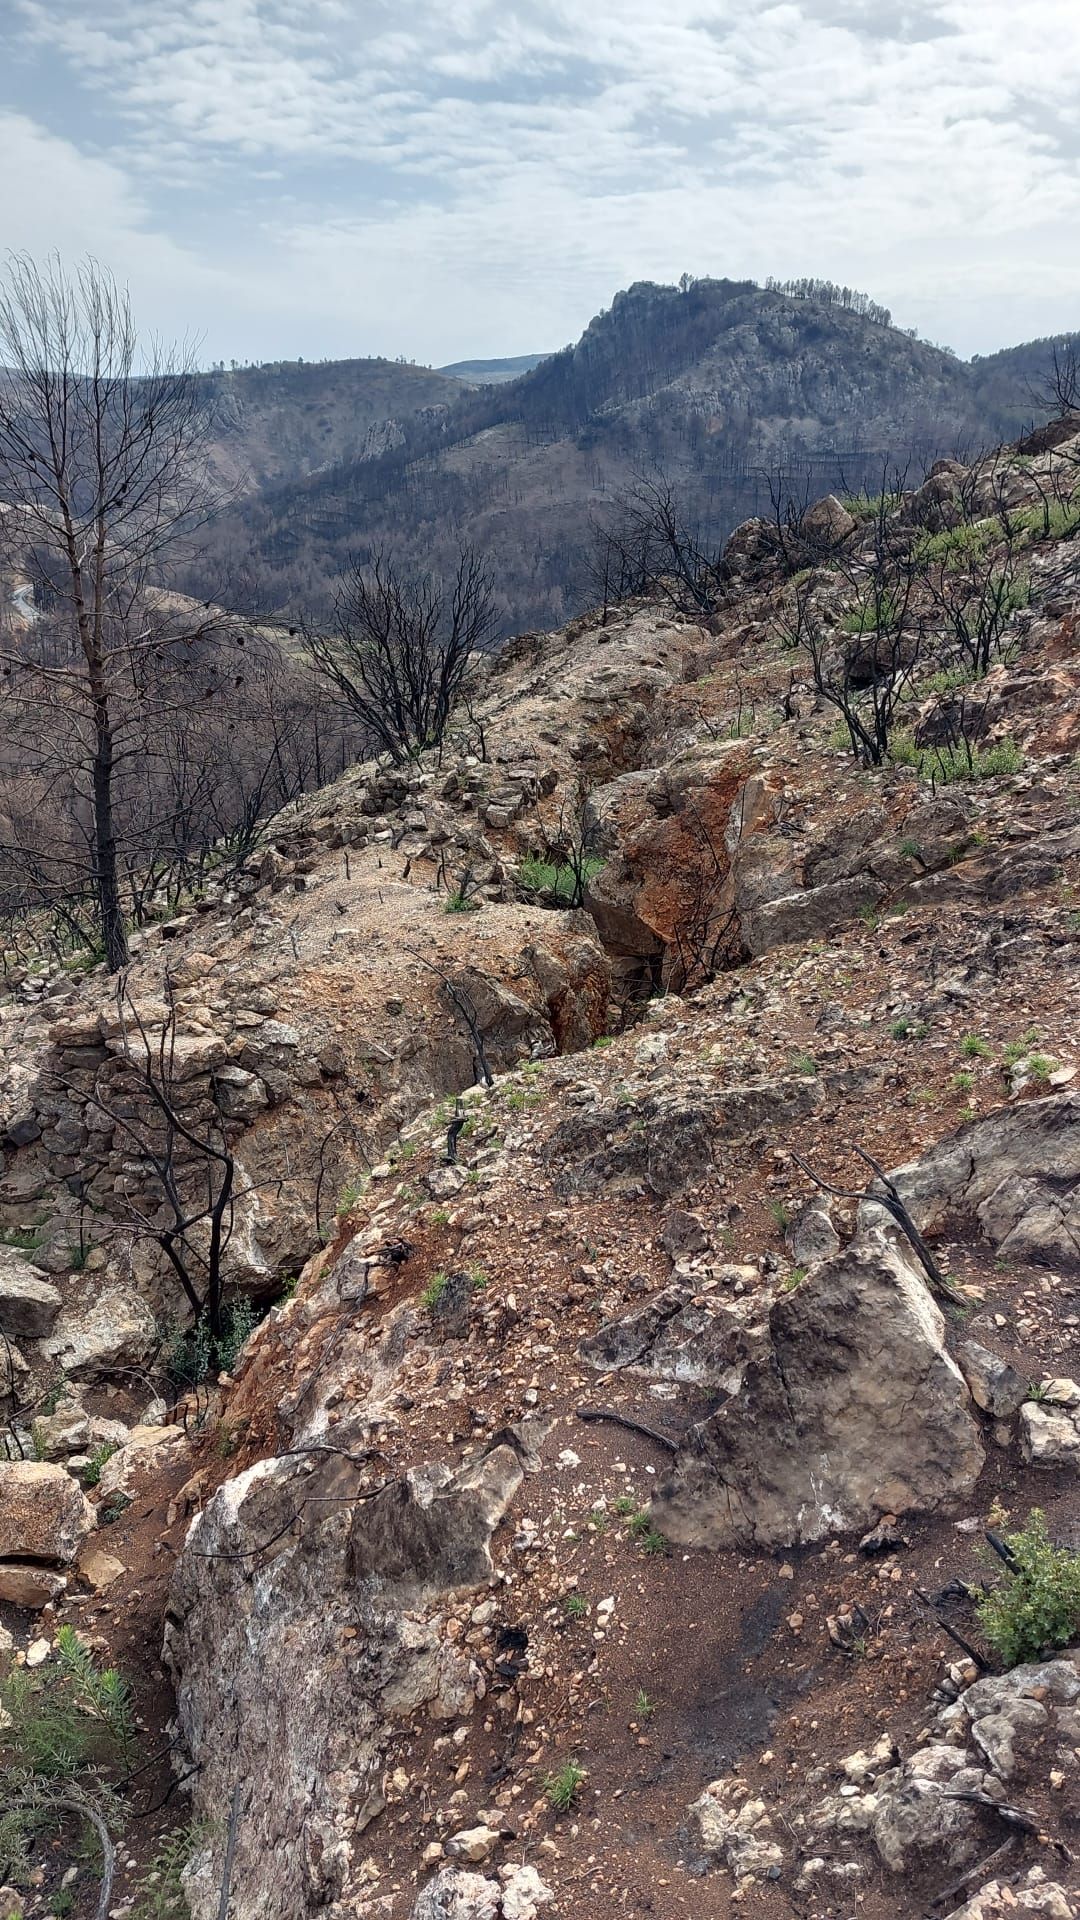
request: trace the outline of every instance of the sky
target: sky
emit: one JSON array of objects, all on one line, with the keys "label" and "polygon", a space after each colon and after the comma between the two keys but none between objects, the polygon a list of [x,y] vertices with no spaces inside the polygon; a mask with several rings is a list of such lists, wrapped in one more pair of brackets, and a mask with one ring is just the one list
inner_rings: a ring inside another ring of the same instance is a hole
[{"label": "sky", "polygon": [[429,363],[558,349],[633,280],[812,274],[857,286],[891,308],[897,321],[966,355],[1080,326],[1080,0],[462,0],[0,0],[0,247],[73,261],[90,252],[129,285],[138,324],[168,339],[194,337],[202,363],[383,354]]}]

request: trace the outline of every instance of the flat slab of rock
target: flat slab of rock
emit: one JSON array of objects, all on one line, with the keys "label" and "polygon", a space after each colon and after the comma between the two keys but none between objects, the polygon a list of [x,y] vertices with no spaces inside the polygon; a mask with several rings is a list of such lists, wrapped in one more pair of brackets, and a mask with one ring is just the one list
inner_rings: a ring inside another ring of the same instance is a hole
[{"label": "flat slab of rock", "polygon": [[0,1331],[14,1339],[36,1339],[46,1337],[51,1331],[63,1304],[60,1291],[10,1248],[0,1247]]},{"label": "flat slab of rock", "polygon": [[73,1562],[83,1539],[95,1528],[95,1515],[80,1486],[62,1467],[42,1461],[0,1462],[0,1536],[5,1552],[13,1558],[65,1565]]},{"label": "flat slab of rock", "polygon": [[39,1611],[59,1598],[66,1591],[67,1579],[63,1574],[51,1569],[26,1563],[0,1563],[0,1601],[28,1611]]},{"label": "flat slab of rock", "polygon": [[930,1511],[969,1496],[984,1460],[964,1379],[946,1350],[944,1320],[919,1273],[877,1234],[813,1268],[798,1288],[777,1298],[770,1311],[767,1342],[750,1361],[739,1393],[688,1434],[652,1511],[658,1529],[680,1545],[762,1548],[808,1544],[839,1531],[870,1526],[883,1515]]}]

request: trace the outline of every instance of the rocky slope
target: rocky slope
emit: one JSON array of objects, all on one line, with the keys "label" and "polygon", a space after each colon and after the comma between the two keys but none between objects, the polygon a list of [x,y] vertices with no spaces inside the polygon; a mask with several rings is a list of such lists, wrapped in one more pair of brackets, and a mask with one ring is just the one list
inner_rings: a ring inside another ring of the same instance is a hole
[{"label": "rocky slope", "polygon": [[[1075,540],[1034,529],[1018,599],[981,692],[980,778],[930,782],[927,763],[860,766],[786,639],[796,584],[760,526],[734,537],[722,612],[705,628],[641,603],[515,644],[487,668],[472,722],[435,767],[357,770],[283,819],[241,883],[145,937],[121,1003],[100,976],[27,974],[3,1008],[5,1257],[0,1274],[11,1461],[0,1469],[0,1582],[17,1661],[49,1661],[59,1624],[71,1620],[133,1673],[144,1718],[170,1734],[198,1829],[186,1881],[193,1920],[213,1920],[227,1870],[232,1920],[451,1920],[759,1915],[1051,1915],[1077,1911],[1077,1650],[998,1674],[959,1583],[980,1580],[983,1532],[1040,1504],[1056,1540],[1080,1545],[1080,1115],[1075,1012],[1080,984],[1080,595]],[[270,1307],[231,1371],[172,1407],[156,1325],[181,1306],[151,1232],[154,1177],[120,1121],[138,1098],[139,1035],[165,1032],[193,1112],[212,1111],[243,1173],[227,1257],[231,1294]],[[927,740],[957,692],[950,638],[926,609],[924,667],[911,678],[907,731]],[[525,858],[557,841],[590,852],[584,904],[560,909]],[[1000,462],[896,504],[896,526],[950,525],[950,500],[1000,483]],[[1080,441],[1075,429],[1008,462],[1014,513]],[[849,575],[817,564],[808,586],[841,647]],[[828,508],[836,539],[868,565],[868,530]],[[136,1839],[118,1878],[118,1913],[142,1872]],[[87,1492],[79,1464],[114,1446]],[[52,1862],[24,1910],[46,1912]]]}]

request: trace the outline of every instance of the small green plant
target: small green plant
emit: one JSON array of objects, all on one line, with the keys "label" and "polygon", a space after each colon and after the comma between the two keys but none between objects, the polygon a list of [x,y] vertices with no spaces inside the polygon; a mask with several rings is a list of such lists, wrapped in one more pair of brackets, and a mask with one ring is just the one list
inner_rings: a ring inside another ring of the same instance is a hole
[{"label": "small green plant", "polygon": [[877,931],[880,925],[880,915],[876,909],[867,904],[858,910],[858,918],[872,931]]},{"label": "small green plant", "polygon": [[471,914],[480,910],[480,902],[460,891],[455,891],[448,896],[444,906],[444,912],[449,915]]},{"label": "small green plant", "polygon": [[975,1085],[975,1077],[970,1071],[959,1071],[952,1076],[952,1089],[958,1093],[969,1093]]},{"label": "small green plant", "polygon": [[638,1512],[638,1503],[636,1497],[632,1494],[623,1494],[618,1496],[613,1503],[614,1512],[620,1517],[628,1517]]},{"label": "small green plant", "polygon": [[926,1037],[929,1032],[929,1023],[925,1021],[914,1020],[907,1016],[900,1016],[891,1023],[889,1030],[891,1037],[898,1040],[909,1039],[919,1041]]},{"label": "small green plant", "polygon": [[802,1051],[794,1056],[791,1063],[792,1071],[808,1076],[813,1076],[818,1072],[817,1061],[813,1055]]},{"label": "small green plant", "polygon": [[588,1603],[584,1596],[574,1592],[570,1592],[563,1599],[563,1610],[567,1618],[574,1621],[580,1620],[586,1617],[589,1611]]},{"label": "small green plant", "polygon": [[599,1035],[592,1043],[593,1050],[601,1050],[605,1049],[613,1044],[613,1036],[609,1035]]},{"label": "small green plant", "polygon": [[118,1450],[118,1445],[114,1442],[102,1442],[88,1458],[81,1474],[84,1487],[93,1488],[99,1484],[104,1467]]},{"label": "small green plant", "polygon": [[585,1771],[576,1760],[570,1759],[555,1771],[547,1776],[544,1782],[544,1790],[550,1806],[555,1813],[565,1813],[571,1810],[586,1776]]},{"label": "small green plant", "polygon": [[132,1503],[131,1496],[117,1490],[97,1506],[97,1519],[99,1528],[114,1524]]},{"label": "small green plant", "polygon": [[339,1197],[335,1213],[339,1219],[344,1218],[364,1195],[370,1182],[370,1175],[362,1173],[353,1181],[346,1184]]},{"label": "small green plant", "polygon": [[792,1292],[796,1290],[806,1276],[807,1267],[798,1265],[793,1267],[783,1279],[782,1285],[784,1292]]},{"label": "small green plant", "polygon": [[647,1530],[639,1536],[639,1543],[645,1553],[649,1555],[658,1557],[666,1555],[668,1550],[668,1543],[666,1537],[657,1529],[650,1524]]},{"label": "small green plant", "polygon": [[776,1227],[783,1233],[790,1224],[791,1217],[789,1209],[784,1202],[778,1199],[772,1199],[767,1204],[767,1209]]},{"label": "small green plant", "polygon": [[1058,1063],[1052,1058],[1043,1054],[1036,1053],[1029,1056],[1026,1061],[1027,1074],[1032,1078],[1041,1081],[1048,1081],[1057,1068]]},{"label": "small green plant", "polygon": [[435,1226],[444,1226],[448,1224],[450,1219],[450,1215],[449,1210],[443,1207],[439,1207],[432,1210],[429,1216],[430,1223]]},{"label": "small green plant", "polygon": [[1054,1650],[1069,1645],[1080,1632],[1080,1554],[1051,1542],[1042,1510],[1031,1509],[1026,1528],[1003,1536],[1011,1560],[998,1584],[976,1604],[981,1627],[993,1652],[1006,1668],[1037,1659]]},{"label": "small green plant", "polygon": [[888,593],[873,593],[861,604],[844,615],[841,622],[841,630],[848,636],[859,636],[888,629],[895,624],[898,612],[896,597]]},{"label": "small green plant", "polygon": [[1006,1065],[1013,1066],[1026,1057],[1037,1044],[1039,1036],[1037,1028],[1029,1028],[1026,1033],[1007,1043],[1003,1049],[1003,1060]]},{"label": "small green plant", "polygon": [[423,1307],[430,1311],[437,1307],[443,1296],[449,1283],[449,1275],[444,1271],[439,1270],[434,1273],[420,1295],[420,1302]]},{"label": "small green plant", "polygon": [[974,1034],[968,1034],[962,1039],[960,1049],[963,1056],[967,1058],[986,1058],[990,1056],[992,1050],[988,1041],[980,1035]]},{"label": "small green plant", "polygon": [[185,1869],[199,1845],[202,1830],[194,1823],[188,1823],[166,1835],[150,1863],[129,1920],[190,1920],[190,1912],[182,1877]]},{"label": "small green plant", "polygon": [[639,1722],[648,1723],[653,1717],[657,1709],[657,1703],[650,1698],[645,1689],[641,1688],[636,1693],[634,1704],[634,1719]]}]

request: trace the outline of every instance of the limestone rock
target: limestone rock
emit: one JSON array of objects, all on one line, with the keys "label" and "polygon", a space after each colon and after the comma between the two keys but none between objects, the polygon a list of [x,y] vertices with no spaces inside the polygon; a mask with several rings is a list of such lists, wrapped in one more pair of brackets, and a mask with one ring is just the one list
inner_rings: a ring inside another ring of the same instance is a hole
[{"label": "limestone rock", "polygon": [[72,1454],[85,1451],[90,1440],[91,1424],[89,1417],[81,1407],[68,1406],[51,1415],[40,1415],[33,1421],[33,1439],[41,1458],[50,1461],[60,1460]]},{"label": "limestone rock", "polygon": [[823,1197],[815,1196],[804,1206],[787,1231],[786,1240],[793,1259],[799,1265],[808,1267],[839,1253],[841,1243],[832,1221],[827,1204]]},{"label": "limestone rock", "polygon": [[502,1899],[501,1912],[502,1920],[536,1920],[540,1910],[554,1899],[552,1891],[543,1881],[535,1868],[529,1865],[508,1865],[499,1869],[502,1883]]},{"label": "limestone rock", "polygon": [[50,1334],[62,1304],[62,1296],[58,1290],[11,1248],[0,1247],[0,1332],[14,1339],[40,1339]]},{"label": "limestone rock", "polygon": [[[515,1447],[498,1445],[456,1473],[436,1464],[412,1470],[370,1499],[357,1502],[356,1470],[332,1456],[264,1460],[220,1488],[192,1522],[171,1591],[165,1654],[176,1681],[178,1724],[191,1761],[200,1765],[195,1807],[209,1812],[231,1793],[234,1753],[241,1744],[249,1777],[260,1784],[239,1824],[236,1848],[236,1920],[296,1920],[341,1902],[343,1911],[357,1911],[361,1851],[348,1843],[380,1811],[387,1752],[395,1729],[423,1711],[437,1719],[457,1718],[473,1706],[479,1681],[468,1650],[445,1636],[438,1595],[486,1581],[492,1572],[489,1539],[523,1478]],[[192,1905],[193,1920],[214,1920],[219,1895],[221,1839]],[[470,1910],[428,1903],[429,1915]],[[448,1898],[461,1881],[437,1876]],[[497,1885],[489,1911],[499,1916]]]},{"label": "limestone rock", "polygon": [[44,1349],[49,1356],[56,1358],[67,1373],[78,1378],[144,1364],[160,1338],[154,1316],[145,1299],[132,1288],[109,1286],[87,1305],[62,1312]]},{"label": "limestone rock", "polygon": [[[964,1127],[890,1175],[921,1230],[932,1235],[957,1218],[974,1220],[1002,1257],[1075,1267],[1080,1263],[1080,1093],[1066,1092],[1001,1108]],[[886,1224],[882,1209],[870,1198],[860,1209],[860,1218],[878,1225]]]},{"label": "limestone rock", "polygon": [[37,1611],[54,1602],[66,1591],[67,1578],[53,1569],[27,1563],[0,1563],[0,1601],[30,1611]]},{"label": "limestone rock", "polygon": [[447,1858],[478,1864],[486,1860],[498,1843],[499,1833],[484,1824],[458,1831],[446,1841],[444,1850]]},{"label": "limestone rock", "polygon": [[1078,1906],[1059,1883],[1048,1879],[1043,1868],[1032,1866],[1020,1882],[999,1878],[987,1882],[966,1902],[948,1916],[948,1920],[1018,1920],[1018,1916],[1029,1914],[1041,1915],[1046,1920],[1077,1920]]},{"label": "limestone rock", "polygon": [[585,1337],[579,1345],[580,1358],[599,1372],[626,1371],[730,1393],[735,1390],[750,1346],[740,1317],[718,1301],[702,1302],[689,1284],[679,1281],[663,1289],[643,1306],[600,1327],[596,1333]]},{"label": "limestone rock", "polygon": [[421,1892],[412,1910],[412,1920],[499,1920],[501,1909],[500,1889],[497,1883],[481,1875],[451,1867],[441,1870]]},{"label": "limestone rock", "polygon": [[76,1481],[60,1466],[38,1461],[0,1462],[0,1536],[7,1554],[24,1559],[66,1565],[74,1560],[81,1542],[95,1526],[94,1512]]},{"label": "limestone rock", "polygon": [[129,1431],[123,1444],[104,1465],[98,1487],[103,1498],[120,1493],[130,1498],[137,1480],[143,1475],[173,1465],[190,1450],[190,1441],[181,1426],[136,1426]]},{"label": "limestone rock", "polygon": [[784,1852],[772,1836],[772,1825],[763,1799],[740,1798],[728,1790],[736,1783],[720,1780],[710,1784],[689,1810],[697,1825],[703,1849],[729,1867],[737,1881],[764,1876],[782,1864]]},{"label": "limestone rock", "polygon": [[1029,1401],[1021,1408],[1020,1419],[1021,1449],[1025,1459],[1035,1466],[1066,1467],[1080,1472],[1080,1420],[1067,1410]]},{"label": "limestone rock", "polygon": [[1008,1420],[1015,1415],[1028,1397],[1029,1387],[1021,1375],[1005,1361],[970,1338],[960,1343],[957,1352],[958,1363],[977,1406],[997,1419]]},{"label": "limestone rock", "polygon": [[900,1253],[876,1238],[856,1244],[813,1269],[796,1291],[779,1296],[770,1310],[768,1344],[749,1364],[739,1394],[688,1434],[653,1510],[659,1530],[681,1545],[768,1547],[805,1544],[840,1530],[867,1526],[883,1515],[932,1510],[969,1494],[983,1462],[964,1379],[945,1349],[943,1319],[920,1275]]},{"label": "limestone rock", "polygon": [[100,1591],[114,1584],[126,1571],[124,1563],[92,1542],[84,1544],[78,1558],[78,1573],[94,1591]]},{"label": "limestone rock", "polygon": [[854,518],[835,495],[829,494],[811,504],[802,517],[800,531],[804,538],[816,546],[833,547],[854,531],[857,523]]}]

